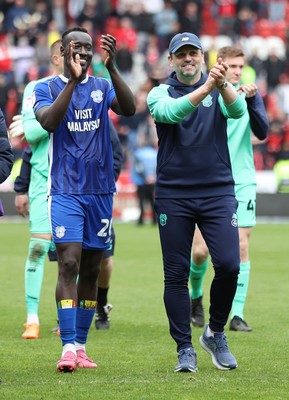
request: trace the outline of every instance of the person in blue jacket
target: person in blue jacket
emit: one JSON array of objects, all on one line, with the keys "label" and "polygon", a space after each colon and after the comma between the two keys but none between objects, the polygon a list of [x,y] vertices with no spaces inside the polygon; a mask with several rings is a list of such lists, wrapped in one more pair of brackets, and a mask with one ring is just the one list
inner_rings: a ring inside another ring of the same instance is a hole
[{"label": "person in blue jacket", "polygon": [[[0,108],[0,184],[4,182],[9,176],[12,169],[14,158],[12,149],[9,141],[7,132],[8,132],[7,126],[5,120],[2,110]],[[4,210],[0,200],[0,216],[3,216]]]},{"label": "person in blue jacket", "polygon": [[196,224],[198,225],[211,254],[215,273],[210,290],[210,318],[200,339],[201,346],[211,355],[213,363],[218,369],[225,370],[237,368],[237,361],[228,348],[224,327],[227,322],[236,289],[240,260],[237,212],[237,203],[234,191],[234,184],[227,141],[227,118],[239,119],[246,112],[247,108],[245,100],[230,83],[224,79],[228,66],[220,57],[207,75],[203,73],[204,55],[201,42],[197,36],[191,33],[185,32],[174,36],[170,42],[168,61],[173,71],[165,83],[153,88],[148,95],[147,102],[152,116],[156,124],[158,139],[157,175],[155,201],[164,266],[164,301],[169,323],[170,333],[177,345],[178,363],[174,372],[197,372],[197,356],[192,344],[190,320],[190,300],[188,285],[192,242]]},{"label": "person in blue jacket", "polygon": [[153,224],[156,224],[156,219],[154,209],[154,194],[156,174],[156,167],[157,151],[154,145],[150,139],[140,137],[139,140],[139,145],[135,151],[134,151],[132,159],[133,159],[131,172],[131,176],[132,182],[136,185],[137,189],[137,194],[139,205],[140,214],[138,220],[138,225],[143,225],[145,218],[145,203],[147,202],[151,210],[151,219]]}]

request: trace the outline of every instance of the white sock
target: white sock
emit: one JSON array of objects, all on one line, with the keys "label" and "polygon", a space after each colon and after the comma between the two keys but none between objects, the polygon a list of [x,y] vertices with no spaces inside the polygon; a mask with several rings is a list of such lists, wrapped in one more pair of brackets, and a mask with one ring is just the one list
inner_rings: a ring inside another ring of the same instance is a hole
[{"label": "white sock", "polygon": [[75,345],[71,343],[67,343],[69,344],[65,344],[63,347],[62,356],[62,358],[67,351],[72,351],[76,356],[76,352]]},{"label": "white sock", "polygon": [[84,350],[82,351],[86,352],[85,344],[77,342],[75,342],[75,349],[76,351],[80,350]]},{"label": "white sock", "polygon": [[212,332],[209,326],[210,325],[207,326],[206,335],[208,337],[214,337],[214,332]]},{"label": "white sock", "polygon": [[29,324],[33,324],[34,323],[39,325],[39,318],[37,314],[28,314],[27,317],[27,322],[25,323]]}]

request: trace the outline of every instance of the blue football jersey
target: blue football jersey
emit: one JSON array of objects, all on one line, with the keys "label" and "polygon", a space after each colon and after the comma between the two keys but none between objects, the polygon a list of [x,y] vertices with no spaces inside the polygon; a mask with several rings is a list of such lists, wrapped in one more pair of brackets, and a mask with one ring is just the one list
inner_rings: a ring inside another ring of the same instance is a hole
[{"label": "blue football jersey", "polygon": [[[61,123],[54,132],[50,132],[49,161],[48,194],[110,194],[116,192],[114,177],[112,148],[110,140],[108,111],[115,96],[114,88],[110,79],[98,78],[87,75],[86,79],[76,85],[67,111]],[[53,103],[68,81],[63,75],[60,75],[36,84],[34,94],[34,110],[35,114],[42,106],[49,106]]]}]

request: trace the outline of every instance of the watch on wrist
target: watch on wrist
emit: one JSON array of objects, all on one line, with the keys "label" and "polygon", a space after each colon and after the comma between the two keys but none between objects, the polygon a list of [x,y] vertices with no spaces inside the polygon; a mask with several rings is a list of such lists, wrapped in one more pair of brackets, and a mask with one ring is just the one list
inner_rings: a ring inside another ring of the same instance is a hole
[{"label": "watch on wrist", "polygon": [[227,88],[228,84],[228,83],[226,80],[223,84],[218,87],[219,90],[223,90]]}]

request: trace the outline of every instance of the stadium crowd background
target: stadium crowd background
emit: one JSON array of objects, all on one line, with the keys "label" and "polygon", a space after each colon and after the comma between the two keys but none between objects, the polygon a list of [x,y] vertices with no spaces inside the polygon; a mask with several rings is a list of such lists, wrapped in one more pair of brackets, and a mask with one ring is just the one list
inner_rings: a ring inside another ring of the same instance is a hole
[{"label": "stadium crowd background", "polygon": [[[118,49],[116,61],[119,69],[137,97],[137,111],[134,117],[124,118],[111,114],[119,135],[125,154],[124,170],[129,169],[134,150],[142,143],[149,143],[156,146],[156,137],[154,124],[150,117],[146,103],[147,93],[153,86],[163,81],[170,72],[166,63],[168,43],[174,34],[181,31],[190,31],[200,36],[204,47],[207,68],[216,61],[216,49],[224,45],[236,44],[244,49],[248,60],[243,76],[244,81],[251,82],[255,80],[265,102],[270,122],[270,130],[267,143],[254,143],[255,166],[257,170],[272,170],[279,159],[289,159],[289,4],[287,0],[272,1],[228,0],[206,1],[166,0],[17,0],[0,0],[0,105],[5,115],[8,126],[11,122],[13,116],[20,113],[23,91],[26,84],[32,80],[49,75],[49,46],[60,37],[62,32],[70,26],[81,25],[89,31],[95,40],[96,44],[91,73],[100,76],[108,76],[100,60],[99,37],[102,33],[109,33],[116,37]],[[20,157],[25,144],[21,139],[13,138],[12,144],[16,160]]]}]

